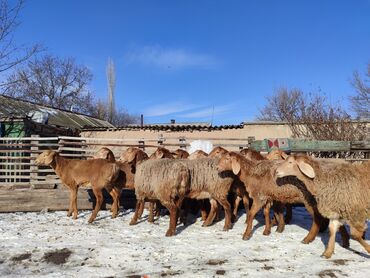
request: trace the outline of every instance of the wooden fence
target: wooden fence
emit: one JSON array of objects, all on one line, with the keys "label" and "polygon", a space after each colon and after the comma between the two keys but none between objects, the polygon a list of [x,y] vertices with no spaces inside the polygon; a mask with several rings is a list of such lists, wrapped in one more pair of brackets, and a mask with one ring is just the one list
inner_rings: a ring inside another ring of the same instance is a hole
[{"label": "wooden fence", "polygon": [[[124,149],[130,146],[135,146],[141,148],[150,154],[156,147],[161,146],[173,149],[181,148],[186,149],[190,144],[189,138],[179,137],[148,139],[128,138],[120,139],[68,137],[63,136],[57,137],[44,137],[32,136],[20,138],[0,138],[0,212],[11,211],[37,211],[43,208],[54,210],[60,210],[67,209],[68,201],[68,193],[63,188],[59,179],[50,167],[35,166],[34,161],[38,154],[47,149],[57,150],[63,156],[71,158],[87,158],[93,156],[98,149],[104,146],[110,148],[118,159]],[[364,158],[369,158],[370,150],[370,142],[325,142],[298,140],[293,140],[290,144],[293,151],[358,151],[365,152]],[[266,140],[255,141],[251,138],[201,138],[212,142],[214,146],[221,146],[234,150],[249,147],[259,150],[265,150]],[[79,209],[91,209],[93,200],[92,193],[82,188],[79,194]],[[134,198],[132,192],[124,192],[123,196],[132,196],[129,198]],[[123,198],[123,205],[128,202]]]}]

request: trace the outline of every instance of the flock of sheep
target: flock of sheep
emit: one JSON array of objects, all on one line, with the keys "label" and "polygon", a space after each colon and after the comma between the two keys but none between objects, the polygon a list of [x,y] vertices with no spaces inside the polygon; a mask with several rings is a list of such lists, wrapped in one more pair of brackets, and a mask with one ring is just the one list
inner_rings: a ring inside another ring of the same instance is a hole
[{"label": "flock of sheep", "polygon": [[[355,164],[324,159],[320,160],[301,154],[289,156],[277,149],[265,156],[255,151],[247,149],[238,152],[230,152],[221,147],[216,147],[208,154],[199,150],[189,155],[184,149],[172,152],[160,146],[150,157],[140,149],[131,147],[122,153],[121,157],[116,161],[112,152],[107,148],[100,149],[93,159],[83,160],[65,158],[55,151],[45,151],[37,157],[35,164],[51,166],[64,184],[70,189],[70,201],[68,215],[77,218],[77,187],[90,184],[96,199],[96,204],[88,223],[93,222],[103,202],[103,187],[107,190],[113,199],[112,210],[112,218],[118,216],[120,195],[123,188],[135,190],[137,202],[134,215],[129,225],[135,225],[143,212],[145,202],[149,202],[149,222],[153,222],[155,215],[159,213],[161,205],[168,209],[170,216],[170,221],[166,236],[174,236],[179,218],[185,225],[188,211],[196,206],[200,209],[204,227],[210,225],[220,213],[220,207],[225,211],[224,230],[230,229],[236,219],[240,201],[242,201],[247,215],[245,232],[243,236],[244,240],[252,238],[253,218],[263,208],[265,222],[264,235],[270,234],[272,224],[278,224],[277,232],[283,232],[285,223],[289,223],[292,216],[291,204],[303,204],[312,217],[312,225],[309,232],[302,242],[307,244],[313,241],[320,230],[326,229],[329,219],[329,242],[323,256],[330,259],[334,251],[335,237],[338,228],[341,234],[343,246],[349,247],[349,236],[343,224],[349,224],[351,237],[356,240],[370,253],[370,246],[364,239],[365,231],[367,227],[366,221],[370,218],[370,162]],[[274,212],[272,220],[269,213],[272,207]]]}]

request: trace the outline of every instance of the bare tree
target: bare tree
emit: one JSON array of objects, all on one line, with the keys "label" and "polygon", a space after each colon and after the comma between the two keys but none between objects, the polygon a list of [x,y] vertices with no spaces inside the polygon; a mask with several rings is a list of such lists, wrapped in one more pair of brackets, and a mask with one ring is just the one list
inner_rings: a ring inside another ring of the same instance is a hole
[{"label": "bare tree", "polygon": [[130,114],[123,108],[121,107],[116,110],[114,116],[111,121],[107,119],[109,118],[109,103],[105,102],[101,100],[98,100],[95,105],[94,113],[92,115],[98,118],[103,119],[108,121],[112,124],[116,126],[125,126],[131,124],[137,124],[141,121],[140,120],[139,116]]},{"label": "bare tree", "polygon": [[85,66],[76,64],[75,60],[72,58],[63,59],[48,55],[39,59],[37,58],[27,63],[25,67],[16,70],[7,80],[7,86],[4,94],[14,97],[16,97],[46,105],[49,105],[54,107],[84,113],[91,114],[94,107],[93,96],[88,86],[92,78],[90,70]]},{"label": "bare tree", "polygon": [[14,34],[16,30],[20,24],[19,19],[19,14],[24,5],[24,0],[18,0],[13,6],[9,5],[9,1],[1,0],[0,3],[0,72],[6,71],[24,62],[41,50],[41,46],[37,44],[32,46],[20,45],[15,43],[14,38]]},{"label": "bare tree", "polygon": [[109,57],[106,72],[108,84],[108,121],[112,123],[115,116],[115,88],[116,80],[115,71],[115,67],[112,59],[110,58]]},{"label": "bare tree", "polygon": [[298,89],[290,89],[283,87],[274,92],[276,93],[267,99],[268,103],[260,112],[258,120],[281,121],[287,122],[292,131],[294,137],[301,138],[308,138],[320,140],[342,140],[346,141],[361,140],[365,137],[365,126],[360,122],[354,122],[341,106],[328,104],[326,98],[319,94],[311,94],[307,95]]},{"label": "bare tree", "polygon": [[354,73],[351,82],[356,91],[356,95],[350,97],[351,105],[352,103],[352,108],[355,112],[358,118],[370,119],[370,62],[367,66],[367,71],[363,79],[360,74],[356,71]]}]

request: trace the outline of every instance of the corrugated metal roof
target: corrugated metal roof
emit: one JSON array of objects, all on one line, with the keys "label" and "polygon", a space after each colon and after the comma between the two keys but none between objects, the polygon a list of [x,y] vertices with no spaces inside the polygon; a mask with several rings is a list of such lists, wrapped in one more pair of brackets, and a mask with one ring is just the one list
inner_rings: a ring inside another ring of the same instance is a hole
[{"label": "corrugated metal roof", "polygon": [[84,128],[83,131],[100,131],[131,130],[149,130],[172,131],[176,131],[197,130],[211,130],[234,129],[238,129],[243,128],[243,124],[235,125],[227,125],[213,126],[208,123],[177,123],[173,124],[169,123],[170,124],[144,124],[143,126],[139,125],[130,125],[112,128]]},{"label": "corrugated metal roof", "polygon": [[83,114],[55,108],[34,103],[6,96],[0,95],[0,118],[8,119],[21,118],[32,118],[36,121],[41,120],[47,120],[47,124],[62,127],[66,127],[76,129],[82,129],[87,127],[104,128],[114,128],[114,126],[107,121],[99,119]]}]

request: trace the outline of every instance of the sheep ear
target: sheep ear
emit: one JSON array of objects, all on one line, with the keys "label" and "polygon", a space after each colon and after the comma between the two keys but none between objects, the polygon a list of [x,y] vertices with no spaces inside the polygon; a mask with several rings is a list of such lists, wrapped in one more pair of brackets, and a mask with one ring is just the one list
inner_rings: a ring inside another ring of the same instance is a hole
[{"label": "sheep ear", "polygon": [[128,163],[132,163],[134,160],[136,156],[136,154],[131,153],[128,158],[127,161]]},{"label": "sheep ear", "polygon": [[56,154],[56,152],[51,152],[45,159],[45,163],[46,165],[50,165],[53,161]]},{"label": "sheep ear", "polygon": [[234,158],[232,158],[232,170],[235,175],[238,175],[240,171],[241,167],[240,168],[240,163]]},{"label": "sheep ear", "polygon": [[162,151],[160,151],[158,157],[160,159],[162,159],[164,155],[164,152]]},{"label": "sheep ear", "polygon": [[308,177],[313,179],[315,176],[315,172],[311,165],[303,161],[298,161],[297,164],[301,172]]}]

